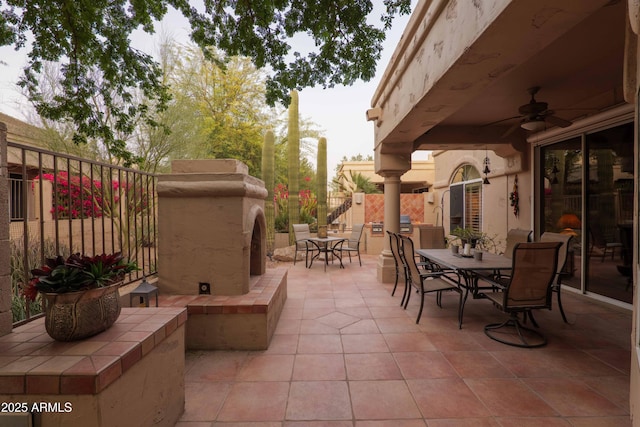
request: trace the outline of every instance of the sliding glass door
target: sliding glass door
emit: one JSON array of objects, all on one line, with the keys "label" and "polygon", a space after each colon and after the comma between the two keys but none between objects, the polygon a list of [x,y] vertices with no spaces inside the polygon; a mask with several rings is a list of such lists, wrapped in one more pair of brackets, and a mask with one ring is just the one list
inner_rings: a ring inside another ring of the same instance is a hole
[{"label": "sliding glass door", "polygon": [[583,243],[582,223],[583,187],[583,159],[582,142],[580,137],[577,137],[541,148],[541,174],[542,182],[540,187],[544,193],[540,196],[541,234],[545,232],[554,232],[573,235],[565,268],[565,276],[563,284],[580,289],[582,281],[582,272],[580,267],[581,255],[581,250]]},{"label": "sliding glass door", "polygon": [[574,288],[632,304],[631,263],[633,258],[632,235],[633,191],[633,122],[585,134],[539,148],[540,209],[540,233],[551,231],[574,236],[566,267],[567,278],[563,283]]},{"label": "sliding glass door", "polygon": [[586,207],[588,218],[585,228],[588,234],[588,251],[587,256],[588,276],[585,284],[587,291],[632,304],[632,270],[631,265],[633,257],[632,236],[633,190],[633,123],[585,135],[589,156],[589,178],[587,190],[588,197]]}]

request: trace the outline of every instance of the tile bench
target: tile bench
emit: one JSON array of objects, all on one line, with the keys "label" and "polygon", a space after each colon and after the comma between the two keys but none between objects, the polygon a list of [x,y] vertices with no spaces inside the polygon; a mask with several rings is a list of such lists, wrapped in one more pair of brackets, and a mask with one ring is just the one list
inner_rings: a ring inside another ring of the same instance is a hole
[{"label": "tile bench", "polygon": [[116,323],[106,331],[84,340],[71,342],[57,342],[48,336],[44,327],[44,317],[13,329],[11,333],[0,338],[0,403],[13,414],[0,412],[0,426],[11,416],[15,419],[21,416],[15,412],[42,408],[34,417],[41,426],[174,426],[184,409],[184,365],[186,308],[124,308]]}]

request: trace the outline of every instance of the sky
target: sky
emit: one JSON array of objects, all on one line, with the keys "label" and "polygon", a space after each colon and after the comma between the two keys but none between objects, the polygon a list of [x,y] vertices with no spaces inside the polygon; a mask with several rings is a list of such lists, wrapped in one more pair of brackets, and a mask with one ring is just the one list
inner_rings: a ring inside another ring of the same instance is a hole
[{"label": "sky", "polygon": [[[299,112],[301,117],[309,119],[324,131],[323,135],[327,138],[327,161],[329,179],[333,176],[336,167],[344,155],[348,158],[360,154],[364,156],[373,155],[374,137],[374,122],[366,122],[365,111],[369,109],[372,97],[409,19],[409,15],[396,17],[383,45],[382,56],[378,63],[375,77],[369,82],[358,82],[349,87],[339,86],[326,90],[321,87],[305,88],[299,92]],[[17,52],[11,47],[0,47],[0,112],[4,113],[22,120],[28,120],[28,104],[22,96],[16,84],[26,61],[26,50]],[[185,19],[177,13],[171,11],[158,26],[155,38],[145,35],[136,36],[133,41],[135,47],[152,54],[156,49],[157,41],[162,31],[166,32],[179,41],[188,41],[189,29]],[[417,1],[412,0],[412,10]],[[379,6],[381,0],[373,0]],[[422,158],[418,153],[414,158]]]}]

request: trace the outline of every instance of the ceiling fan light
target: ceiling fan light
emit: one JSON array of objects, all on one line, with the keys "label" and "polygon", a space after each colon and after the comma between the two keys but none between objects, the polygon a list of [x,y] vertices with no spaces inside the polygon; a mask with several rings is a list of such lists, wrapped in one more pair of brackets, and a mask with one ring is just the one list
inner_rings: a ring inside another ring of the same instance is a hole
[{"label": "ceiling fan light", "polygon": [[532,131],[535,132],[543,130],[547,127],[544,120],[532,120],[530,121],[526,121],[522,123],[521,124],[521,128],[522,128],[528,131]]}]

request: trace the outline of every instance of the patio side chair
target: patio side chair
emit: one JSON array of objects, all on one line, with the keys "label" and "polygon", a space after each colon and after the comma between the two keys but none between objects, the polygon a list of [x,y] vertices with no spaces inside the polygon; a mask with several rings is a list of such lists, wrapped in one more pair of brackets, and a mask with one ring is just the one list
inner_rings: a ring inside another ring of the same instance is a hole
[{"label": "patio side chair", "polygon": [[573,236],[569,234],[556,233],[550,232],[546,232],[541,235],[540,242],[559,242],[562,244],[558,252],[558,258],[555,281],[552,285],[552,291],[557,293],[558,306],[564,322],[569,324],[562,305],[561,294],[562,278],[570,274],[569,272],[565,271],[565,265],[568,258],[570,246],[570,242]]},{"label": "patio side chair", "polygon": [[295,243],[294,266],[297,260],[297,255],[298,251],[305,251],[305,267],[308,267],[309,261],[309,253],[313,257],[315,253],[319,251],[315,245],[307,240],[312,237],[310,231],[309,224],[293,224],[293,229],[295,237]]},{"label": "patio side chair", "polygon": [[[535,309],[551,309],[552,287],[557,270],[558,252],[562,242],[533,242],[516,244],[513,251],[511,276],[506,286],[500,290],[482,294],[488,299],[493,302],[496,307],[510,316],[505,322],[488,324],[484,328],[485,335],[494,340],[512,346],[528,348],[540,347],[546,345],[547,339],[543,334],[536,330],[523,326],[518,317],[522,312],[524,319]],[[501,285],[497,282],[493,282],[497,288]],[[537,326],[532,316],[532,323]]]},{"label": "patio side chair", "polygon": [[[400,258],[398,236],[393,232],[387,230],[386,232],[389,237],[390,247],[393,256],[395,267],[395,273],[394,286],[392,291],[391,296],[394,296],[398,285],[398,283],[401,278],[406,281],[405,276],[404,267]],[[402,299],[401,305],[403,305],[404,299],[404,295]],[[405,294],[406,292],[406,282],[405,284]]]},{"label": "patio side chair", "polygon": [[424,296],[428,293],[436,293],[436,303],[442,309],[442,291],[453,291],[459,293],[458,314],[458,318],[459,328],[461,328],[461,313],[463,298],[463,294],[458,285],[446,277],[444,272],[440,271],[421,271],[418,267],[416,260],[414,249],[414,245],[412,239],[406,236],[400,235],[401,245],[400,255],[403,262],[406,267],[407,281],[407,289],[404,307],[406,309],[410,300],[411,288],[415,288],[421,299],[420,308],[417,316],[416,323],[419,323],[424,306]]},{"label": "patio side chair", "polygon": [[506,241],[506,245],[504,253],[504,256],[511,258],[513,254],[513,250],[516,244],[521,243],[527,242],[531,241],[530,237],[532,232],[531,230],[519,229],[511,229],[507,231]]},{"label": "patio side chair", "polygon": [[[517,228],[508,230],[506,240],[506,246],[503,255],[508,258],[512,258],[514,248],[517,244],[531,241],[530,236],[531,238],[532,231],[530,230],[521,229]],[[509,279],[508,274],[500,271],[493,271],[493,279],[502,283],[505,284],[507,283]]]},{"label": "patio side chair", "polygon": [[594,254],[594,248],[598,248],[601,254],[601,262],[604,262],[608,252],[611,256],[611,260],[613,260],[617,249],[619,249],[620,257],[621,259],[623,255],[624,247],[619,238],[615,238],[611,237],[610,239],[605,238],[600,226],[597,224],[598,218],[592,218],[591,222],[597,225],[588,227],[589,239],[590,244],[589,249],[589,258]]},{"label": "patio side chair", "polygon": [[362,266],[360,255],[360,240],[363,232],[364,224],[356,224],[352,226],[352,230],[347,242],[347,245],[342,244],[341,252],[347,252],[349,257],[349,261],[351,262],[351,253],[354,252],[357,254],[359,261],[360,266]]}]

